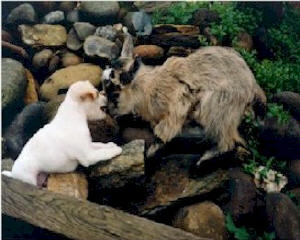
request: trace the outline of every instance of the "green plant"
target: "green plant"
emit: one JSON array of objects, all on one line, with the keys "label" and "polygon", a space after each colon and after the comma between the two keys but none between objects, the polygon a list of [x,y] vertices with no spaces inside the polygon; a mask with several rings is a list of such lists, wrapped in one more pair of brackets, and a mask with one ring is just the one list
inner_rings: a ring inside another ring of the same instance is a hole
[{"label": "green plant", "polygon": [[264,232],[264,233],[262,237],[258,237],[258,240],[271,240],[275,239],[276,235],[275,237],[275,232],[271,232],[271,233]]},{"label": "green plant", "polygon": [[202,46],[209,46],[209,44],[208,40],[205,36],[201,35],[200,34],[198,38],[201,45]]},{"label": "green plant", "polygon": [[[259,124],[255,117],[252,113],[247,115],[243,121],[242,126],[243,124],[243,135],[247,136],[247,146],[251,153],[251,157],[247,161],[247,162],[243,164],[243,172],[253,175],[257,167],[261,165],[266,167],[260,174],[262,177],[266,176],[268,170],[273,169],[278,171],[283,172],[286,167],[286,162],[282,161],[279,161],[273,157],[267,157],[263,155],[259,152],[259,143],[257,139]],[[282,107],[275,104],[268,104],[268,114],[275,118],[281,123],[285,122],[289,114],[283,110]]]},{"label": "green plant", "polygon": [[300,61],[300,43],[299,39],[300,31],[300,20],[299,22],[300,16],[299,12],[288,5],[290,4],[286,4],[285,9],[285,13],[282,22],[278,25],[271,28],[267,30],[267,36],[269,40],[268,43],[274,54],[277,59],[284,59],[286,63],[287,61],[290,62],[299,63]]},{"label": "green plant", "polygon": [[249,34],[253,34],[255,30],[258,26],[262,18],[262,14],[258,11],[251,8],[244,8],[242,11],[236,7],[237,3],[233,2],[226,4],[219,2],[214,2],[210,9],[215,11],[219,14],[221,19],[220,23],[211,23],[211,30],[212,34],[216,36],[221,43],[225,36],[226,36],[233,41],[239,32],[244,31],[248,32]]},{"label": "green plant", "polygon": [[152,19],[152,23],[155,24],[188,24],[192,18],[195,11],[200,8],[208,8],[209,4],[208,2],[177,2],[172,4],[169,8],[161,10],[157,10],[153,12]]},{"label": "green plant", "polygon": [[241,227],[237,227],[233,221],[233,220],[230,214],[227,214],[226,217],[225,222],[226,220],[226,228],[228,232],[232,235],[233,239],[238,240],[271,240],[275,239],[275,233],[273,232],[270,233],[264,232],[262,236],[259,236],[255,230],[251,228]]},{"label": "green plant", "polygon": [[250,239],[250,235],[247,231],[245,227],[240,227],[240,228],[235,225],[232,218],[230,214],[227,214],[226,217],[226,227],[229,233],[231,233],[234,237],[234,239],[241,240],[246,240]]},{"label": "green plant", "polygon": [[292,63],[286,62],[282,60],[271,61],[266,59],[260,62],[258,61],[257,56],[257,52],[254,50],[249,52],[244,49],[239,48],[235,48],[241,55],[245,60],[253,72],[258,83],[264,90],[268,96],[278,92],[285,91],[289,91],[300,92],[300,65],[296,63]]},{"label": "green plant", "polygon": [[269,103],[267,109],[268,109],[267,114],[268,117],[272,117],[277,119],[278,124],[282,125],[288,123],[288,122],[290,118],[289,112],[288,112],[284,110],[282,105],[279,105],[275,103]]}]

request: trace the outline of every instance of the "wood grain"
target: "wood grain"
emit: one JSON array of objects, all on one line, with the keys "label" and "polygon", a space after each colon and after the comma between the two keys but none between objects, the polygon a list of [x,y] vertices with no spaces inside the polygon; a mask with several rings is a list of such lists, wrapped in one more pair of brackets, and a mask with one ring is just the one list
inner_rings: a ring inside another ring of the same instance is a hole
[{"label": "wood grain", "polygon": [[163,240],[199,240],[203,239],[178,229],[174,228],[123,212],[110,207],[98,205],[84,200],[79,200],[66,196],[39,189],[35,187],[17,180],[2,175],[2,213],[17,218],[21,219],[32,224],[66,236],[73,239],[84,240],[82,239],[97,240]]}]

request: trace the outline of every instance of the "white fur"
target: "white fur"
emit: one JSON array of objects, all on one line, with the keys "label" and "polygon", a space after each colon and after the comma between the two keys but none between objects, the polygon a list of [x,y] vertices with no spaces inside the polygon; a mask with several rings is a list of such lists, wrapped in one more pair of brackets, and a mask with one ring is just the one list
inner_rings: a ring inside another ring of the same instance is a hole
[{"label": "white fur", "polygon": [[[63,102],[60,106],[54,119],[42,128],[27,142],[18,158],[16,159],[11,172],[5,170],[3,174],[37,186],[37,175],[41,172],[69,172],[74,171],[79,164],[87,167],[101,161],[108,160],[120,154],[123,150],[114,143],[108,143],[92,142],[91,136],[88,127],[87,120],[104,119],[105,113],[100,109],[107,104],[106,97],[98,92],[89,81],[80,81],[71,85]],[[83,98],[87,93],[92,94],[96,98]]]}]

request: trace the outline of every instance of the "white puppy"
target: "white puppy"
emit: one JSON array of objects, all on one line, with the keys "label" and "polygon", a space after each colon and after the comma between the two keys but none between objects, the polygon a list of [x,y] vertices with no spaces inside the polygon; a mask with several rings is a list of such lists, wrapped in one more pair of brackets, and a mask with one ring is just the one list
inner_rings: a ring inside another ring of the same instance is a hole
[{"label": "white puppy", "polygon": [[79,164],[87,167],[100,161],[108,160],[120,154],[123,150],[114,143],[108,143],[92,142],[91,136],[88,127],[87,120],[95,120],[105,118],[105,113],[102,109],[106,106],[107,102],[106,97],[98,92],[89,81],[80,81],[71,85],[66,95],[65,99],[60,106],[54,119],[38,131],[25,145],[19,156],[15,161],[11,172],[5,170],[3,174],[37,186],[37,177],[40,172],[69,172],[74,171]]}]

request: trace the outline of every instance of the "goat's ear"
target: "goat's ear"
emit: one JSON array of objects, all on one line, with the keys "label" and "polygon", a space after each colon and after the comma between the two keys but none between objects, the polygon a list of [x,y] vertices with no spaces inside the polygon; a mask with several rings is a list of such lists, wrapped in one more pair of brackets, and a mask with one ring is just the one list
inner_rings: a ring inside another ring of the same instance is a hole
[{"label": "goat's ear", "polygon": [[81,95],[80,97],[81,101],[85,101],[90,100],[88,101],[93,101],[97,98],[98,92],[93,92],[89,91],[91,92],[87,92]]}]

